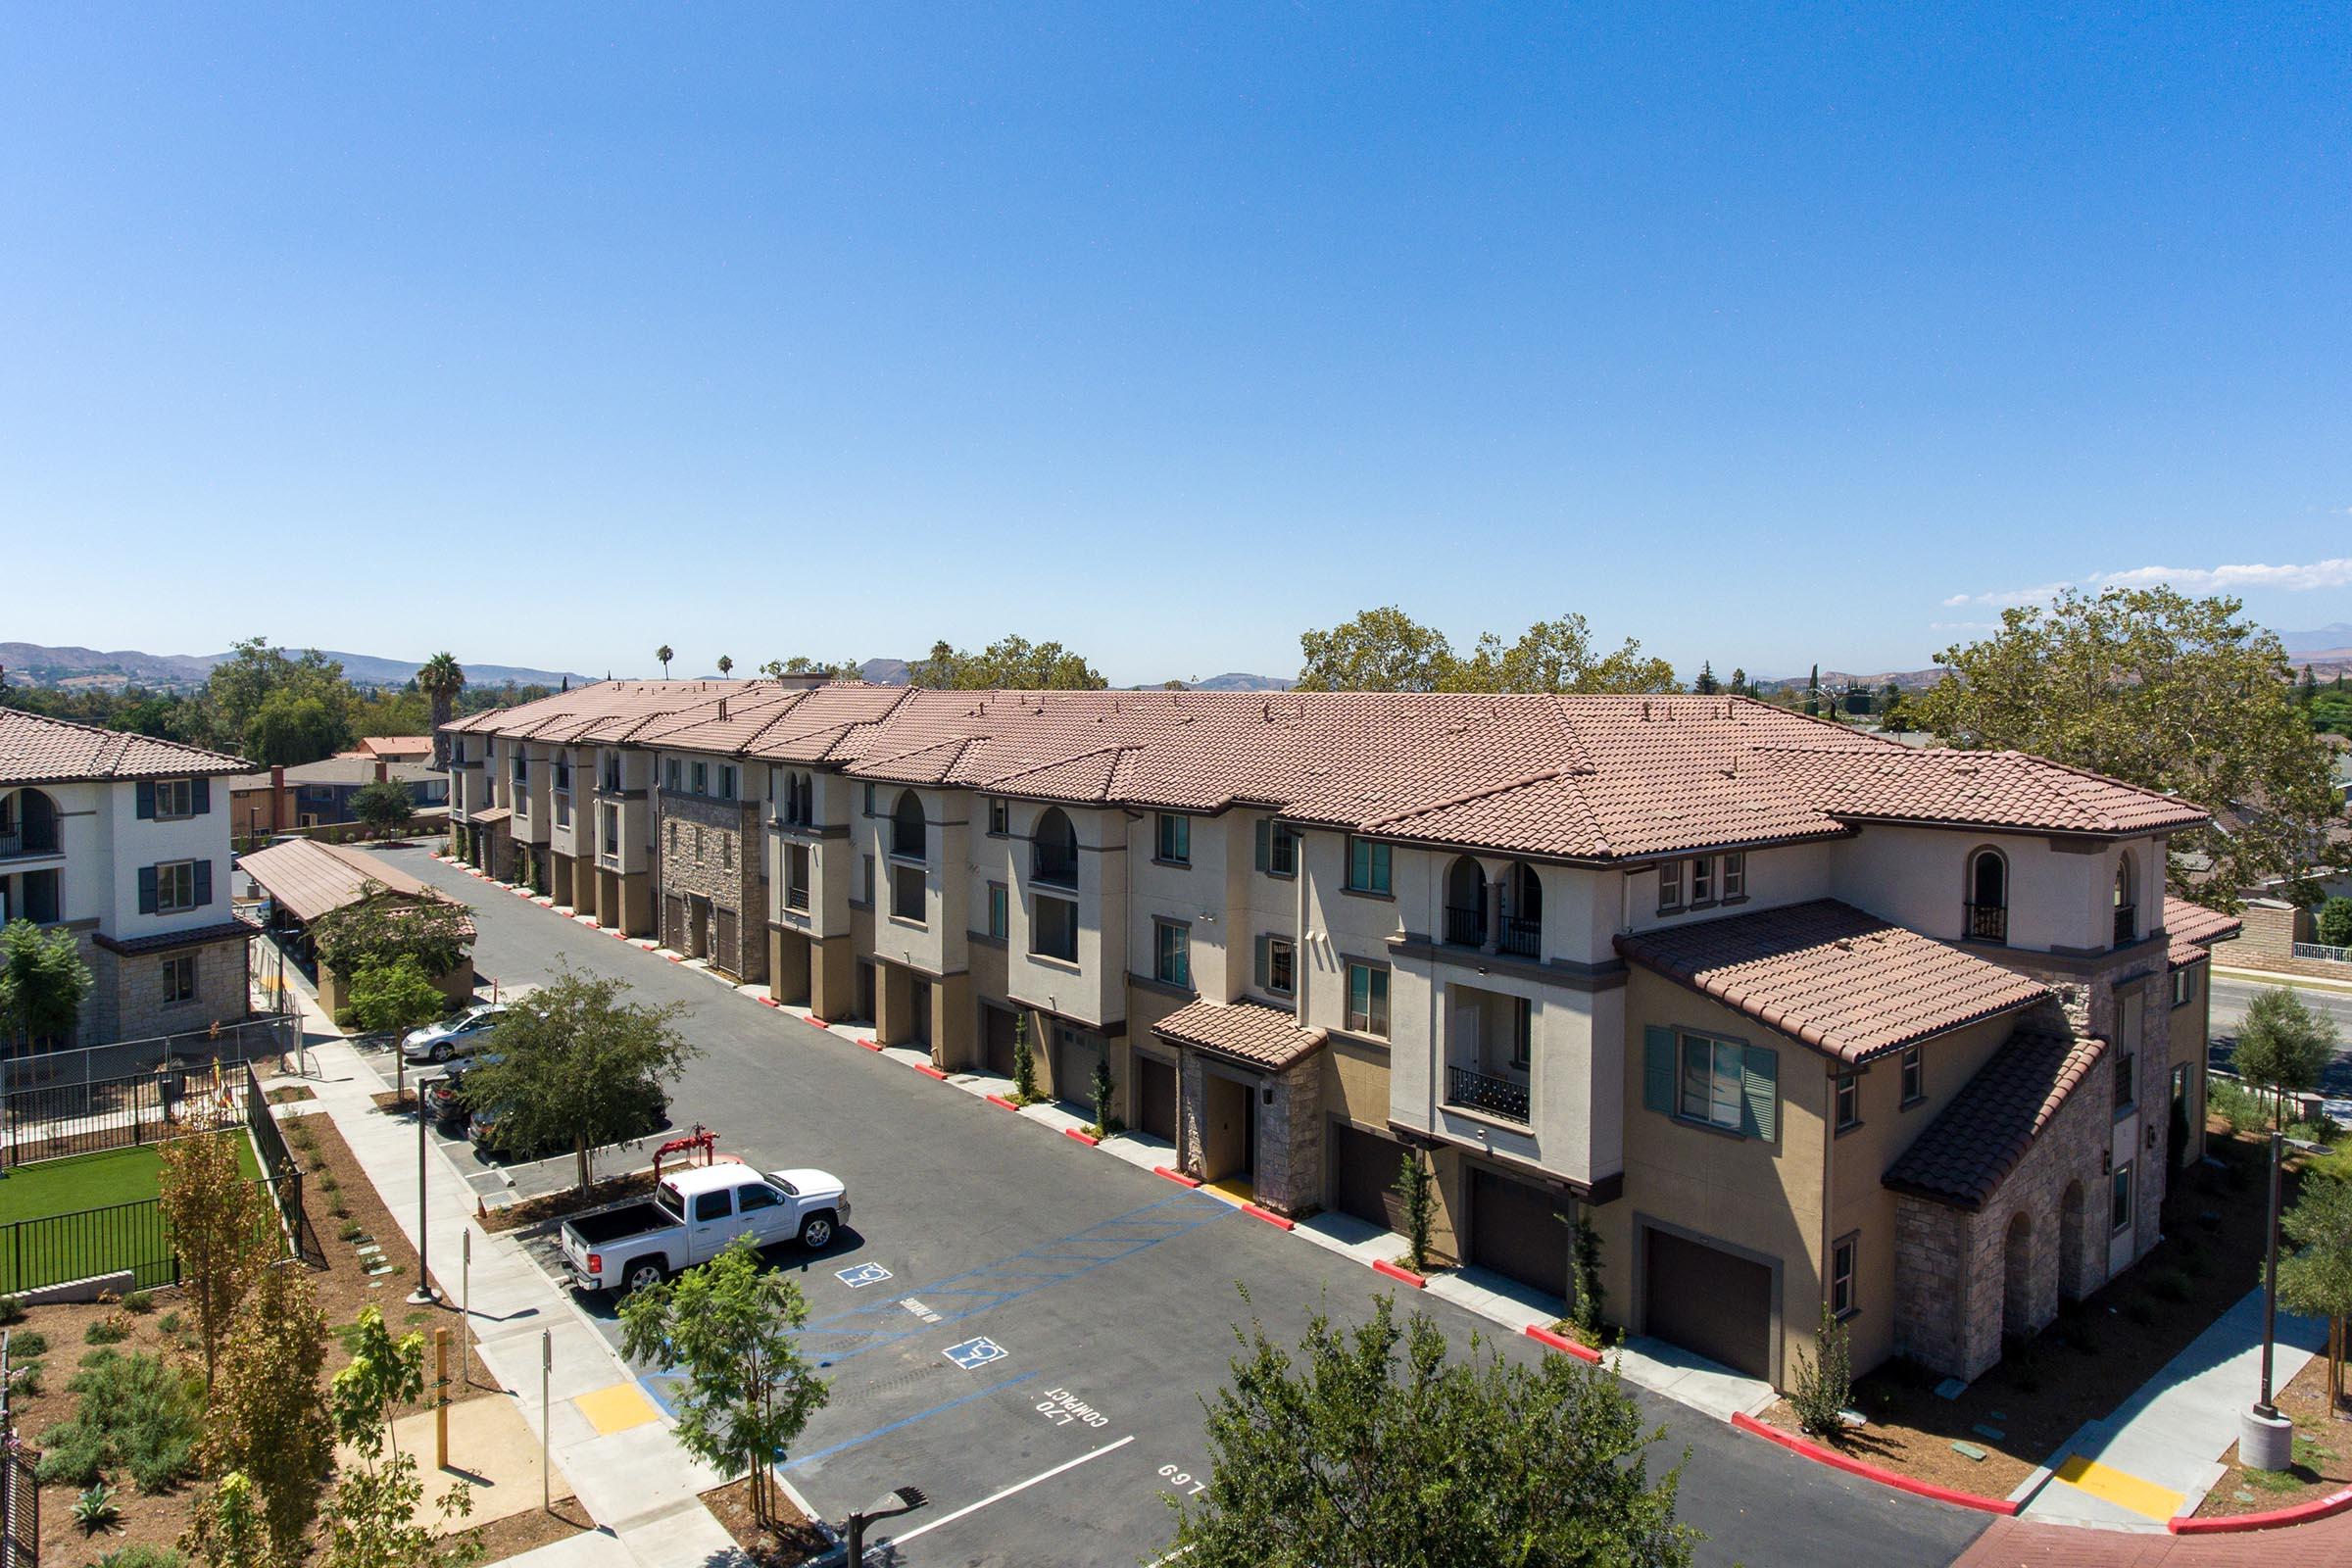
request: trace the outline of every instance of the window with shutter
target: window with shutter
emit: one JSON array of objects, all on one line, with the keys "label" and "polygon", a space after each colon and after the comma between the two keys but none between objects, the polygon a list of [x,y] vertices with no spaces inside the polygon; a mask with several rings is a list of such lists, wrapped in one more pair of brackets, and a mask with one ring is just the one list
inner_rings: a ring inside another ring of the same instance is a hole
[{"label": "window with shutter", "polygon": [[135,814],[139,819],[153,819],[156,813],[155,799],[155,783],[150,780],[141,780],[134,785]]},{"label": "window with shutter", "polygon": [[213,867],[210,859],[194,861],[193,872],[193,906],[199,907],[208,906],[213,901],[212,875]]},{"label": "window with shutter", "polygon": [[1672,1029],[1653,1025],[1644,1027],[1643,1101],[1645,1109],[1668,1115],[1674,1114],[1675,1055],[1675,1041]]},{"label": "window with shutter", "polygon": [[1752,1046],[1744,1047],[1742,1134],[1770,1143],[1777,1142],[1777,1054],[1771,1048]]},{"label": "window with shutter", "polygon": [[139,912],[151,914],[158,912],[159,889],[159,868],[151,865],[137,868],[137,905]]}]

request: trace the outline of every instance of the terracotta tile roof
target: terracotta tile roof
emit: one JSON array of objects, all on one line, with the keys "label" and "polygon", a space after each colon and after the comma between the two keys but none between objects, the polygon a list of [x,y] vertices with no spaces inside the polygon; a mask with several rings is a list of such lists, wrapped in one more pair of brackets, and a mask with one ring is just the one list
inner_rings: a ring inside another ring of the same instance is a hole
[{"label": "terracotta tile roof", "polygon": [[310,840],[291,840],[240,857],[237,864],[276,902],[305,922],[359,901],[367,882],[379,883],[387,894],[399,899],[449,902],[439,892],[384,858],[350,846],[325,844]]},{"label": "terracotta tile roof", "polygon": [[511,808],[495,807],[472,811],[466,819],[475,824],[487,824],[510,819],[513,814]]},{"label": "terracotta tile roof", "polygon": [[1222,1004],[1200,999],[1177,1009],[1154,1025],[1154,1032],[1171,1041],[1231,1057],[1274,1071],[1285,1070],[1323,1047],[1327,1037],[1323,1028],[1299,1029],[1292,1012],[1254,1003]]},{"label": "terracotta tile roof", "polygon": [[197,928],[143,936],[124,940],[100,932],[93,932],[90,937],[94,944],[117,955],[132,956],[233,940],[245,940],[260,934],[260,928],[240,917],[233,917],[228,920]]},{"label": "terracotta tile roof", "polygon": [[2047,994],[2044,986],[1999,965],[1833,900],[1815,902],[1616,937],[1620,955],[1843,1061],[1859,1062],[1941,1032],[2034,1004]]},{"label": "terracotta tile roof", "polygon": [[375,756],[389,758],[422,758],[431,756],[433,743],[431,736],[362,737],[358,750]]},{"label": "terracotta tile roof", "polygon": [[2236,937],[2244,929],[2241,917],[2207,908],[2188,900],[2167,897],[2165,904],[2165,925],[2170,941],[2168,959],[2170,965],[2176,967],[2209,957],[2212,943]]},{"label": "terracotta tile roof", "polygon": [[179,743],[0,708],[0,785],[89,780],[114,780],[235,774],[252,765],[240,759]]},{"label": "terracotta tile roof", "polygon": [[2108,1048],[2098,1037],[2077,1038],[2021,1028],[1994,1054],[1937,1117],[1889,1167],[1883,1181],[1887,1188],[1968,1209],[1981,1208],[2029,1151],[2036,1137]]},{"label": "terracotta tile roof", "polygon": [[2208,812],[2184,801],[2021,753],[1897,748],[1869,750],[1760,747],[1750,763],[1840,818],[1934,822],[2111,835],[2148,832],[2192,825],[2208,820]]}]

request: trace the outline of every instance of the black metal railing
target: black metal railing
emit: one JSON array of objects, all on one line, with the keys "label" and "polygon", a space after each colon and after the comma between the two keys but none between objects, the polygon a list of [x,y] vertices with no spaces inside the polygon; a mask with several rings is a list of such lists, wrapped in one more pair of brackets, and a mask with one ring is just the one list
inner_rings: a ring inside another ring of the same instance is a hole
[{"label": "black metal railing", "polygon": [[1526,1084],[1492,1076],[1462,1067],[1448,1066],[1446,1070],[1446,1103],[1524,1124],[1530,1121],[1529,1090]]},{"label": "black metal railing", "polygon": [[155,1289],[178,1282],[178,1265],[158,1200],[147,1200],[0,1224],[0,1294],[14,1294],[71,1281],[128,1272],[136,1289]]},{"label": "black metal railing", "polygon": [[1458,907],[1449,906],[1445,908],[1444,926],[1445,940],[1448,945],[1473,948],[1483,947],[1486,938],[1484,910],[1476,907]]},{"label": "black metal railing", "polygon": [[59,852],[60,842],[56,825],[51,822],[42,824],[15,823],[0,828],[0,859],[4,859],[55,854]]},{"label": "black metal railing", "polygon": [[1541,922],[1506,916],[1500,923],[1497,946],[1500,953],[1530,957],[1540,956],[1541,948]]},{"label": "black metal railing", "polygon": [[216,1077],[211,1067],[163,1071],[98,1081],[54,1083],[0,1096],[0,1163],[14,1168],[45,1160],[163,1142],[220,1124],[240,1111],[251,1077],[250,1068],[233,1068]]},{"label": "black metal railing", "polygon": [[1077,858],[1074,851],[1053,850],[1040,846],[1033,851],[1032,875],[1034,881],[1067,887],[1075,887],[1077,883]]},{"label": "black metal railing", "polygon": [[2130,905],[2115,908],[2113,922],[2113,942],[2116,947],[2126,946],[2136,940],[2136,909]]},{"label": "black metal railing", "polygon": [[2007,924],[2006,906],[1970,903],[1966,906],[1968,936],[1973,940],[1994,943],[2005,943]]}]

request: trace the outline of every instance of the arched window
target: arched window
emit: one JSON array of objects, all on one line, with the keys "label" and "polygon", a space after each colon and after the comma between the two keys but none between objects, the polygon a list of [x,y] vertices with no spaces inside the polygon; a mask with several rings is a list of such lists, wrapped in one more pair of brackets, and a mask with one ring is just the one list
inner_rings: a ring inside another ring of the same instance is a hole
[{"label": "arched window", "polygon": [[1533,866],[1520,862],[1513,865],[1507,884],[1508,901],[1499,940],[1500,951],[1531,957],[1540,956],[1543,909],[1542,882]]},{"label": "arched window", "polygon": [[57,807],[48,795],[37,789],[25,788],[0,796],[0,858],[56,853],[60,847]]},{"label": "arched window", "polygon": [[2126,850],[2119,861],[2113,890],[2114,921],[2114,943],[2119,946],[2132,942],[2136,936],[2136,900],[2134,861],[2130,852]]},{"label": "arched window", "polygon": [[1451,945],[1474,948],[1483,947],[1487,939],[1487,891],[1484,870],[1474,858],[1462,855],[1448,866],[1446,887],[1445,930],[1446,942]]},{"label": "arched window", "polygon": [[1968,934],[1972,939],[1999,943],[2006,942],[2007,871],[2005,859],[1997,850],[1980,849],[1971,857],[1968,883]]},{"label": "arched window", "polygon": [[902,793],[893,810],[892,855],[916,859],[925,859],[927,852],[927,828],[922,804],[916,792],[910,789]]},{"label": "arched window", "polygon": [[1036,881],[1073,887],[1077,880],[1077,838],[1071,821],[1059,808],[1052,808],[1039,818],[1033,838],[1032,874]]}]

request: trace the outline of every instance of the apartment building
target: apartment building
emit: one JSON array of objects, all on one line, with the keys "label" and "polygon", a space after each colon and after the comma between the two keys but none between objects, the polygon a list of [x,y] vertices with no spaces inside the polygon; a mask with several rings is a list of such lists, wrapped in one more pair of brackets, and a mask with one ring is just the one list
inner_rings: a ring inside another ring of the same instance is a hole
[{"label": "apartment building", "polygon": [[1009,1071],[1016,1030],[1026,1030],[1046,1092],[1082,1104],[1105,1070],[1115,1113],[1202,1179],[1244,1183],[1276,1211],[1340,1210],[1393,1225],[1396,1171],[1409,1151],[1435,1167],[1444,1253],[1557,1298],[1568,1290],[1568,1216],[1596,1227],[1610,1317],[1780,1384],[1813,1341],[1823,1303],[1849,1322],[1859,1366],[1898,1353],[1964,1378],[2153,1246],[2168,1172],[2196,1155],[2202,1120],[2206,949],[2236,925],[2164,897],[2167,835],[2205,818],[2197,807],[2021,755],[1916,751],[1741,699],[1399,694],[978,693],[763,682],[608,683],[451,725],[452,745],[508,793],[456,790],[460,842],[495,871],[548,748],[585,744],[620,797],[599,866],[649,879],[630,910],[593,910],[827,1017],[870,1020],[878,1040],[924,1047],[943,1069]]},{"label": "apartment building", "polygon": [[223,780],[246,769],[243,760],[184,745],[0,709],[0,923],[21,918],[73,931],[94,980],[75,1033],[83,1045],[191,1031],[244,1018],[249,1010],[247,946],[254,929],[229,911],[230,817]]}]

